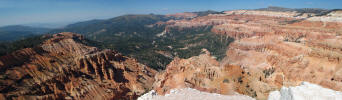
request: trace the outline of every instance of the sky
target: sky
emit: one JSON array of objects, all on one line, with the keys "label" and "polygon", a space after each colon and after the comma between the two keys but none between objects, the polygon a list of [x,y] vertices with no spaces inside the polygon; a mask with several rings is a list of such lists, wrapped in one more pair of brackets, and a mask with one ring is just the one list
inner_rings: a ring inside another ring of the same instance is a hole
[{"label": "sky", "polygon": [[75,22],[88,20],[95,19],[105,19],[126,14],[148,14],[152,13],[157,14],[167,14],[181,12],[203,11],[208,10],[222,11],[226,10],[243,9],[248,9],[265,8],[269,6],[277,6],[291,8],[318,8],[333,9],[342,8],[342,0],[0,0],[0,26],[12,25],[27,24],[43,24],[47,25],[47,23],[52,24],[58,24]]}]

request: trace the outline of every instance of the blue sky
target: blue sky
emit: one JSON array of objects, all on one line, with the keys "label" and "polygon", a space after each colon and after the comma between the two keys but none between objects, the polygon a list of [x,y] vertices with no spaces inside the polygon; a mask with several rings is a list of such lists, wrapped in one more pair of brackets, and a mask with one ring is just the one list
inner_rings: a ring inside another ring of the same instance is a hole
[{"label": "blue sky", "polygon": [[151,13],[160,14],[164,14],[182,12],[198,11],[209,10],[214,10],[218,11],[238,9],[246,9],[263,8],[269,6],[278,6],[292,8],[328,8],[326,9],[342,8],[342,0],[0,0],[0,26],[9,25],[21,24],[44,23],[67,23],[87,20],[94,19],[102,19],[109,18],[125,14],[147,14]]}]

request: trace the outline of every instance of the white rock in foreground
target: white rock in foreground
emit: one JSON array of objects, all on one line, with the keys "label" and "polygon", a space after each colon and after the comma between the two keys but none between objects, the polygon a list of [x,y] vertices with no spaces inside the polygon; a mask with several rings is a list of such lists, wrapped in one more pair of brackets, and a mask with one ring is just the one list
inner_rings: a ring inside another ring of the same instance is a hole
[{"label": "white rock in foreground", "polygon": [[318,85],[309,83],[307,82],[303,82],[300,86],[292,87],[286,88],[288,87],[282,87],[280,91],[274,91],[269,94],[269,96],[268,100],[342,100],[342,92],[336,91],[330,89],[324,88]]},{"label": "white rock in foreground", "polygon": [[165,94],[165,96],[159,95],[153,90],[145,94],[138,98],[138,100],[256,100],[248,96],[238,94],[234,95],[222,95],[214,93],[208,93],[199,91],[194,89],[189,88],[185,88],[183,89],[178,89],[172,90],[171,89],[170,94]]}]

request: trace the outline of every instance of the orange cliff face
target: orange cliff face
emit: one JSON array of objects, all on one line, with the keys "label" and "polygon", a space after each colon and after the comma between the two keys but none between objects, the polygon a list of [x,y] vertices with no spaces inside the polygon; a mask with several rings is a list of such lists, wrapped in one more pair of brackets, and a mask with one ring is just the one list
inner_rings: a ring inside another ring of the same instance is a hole
[{"label": "orange cliff face", "polygon": [[172,63],[168,65],[166,71],[157,75],[156,81],[154,88],[160,93],[165,93],[174,88],[190,87],[205,91],[225,94],[233,91],[261,99],[267,99],[268,92],[279,89],[283,86],[293,86],[297,85],[303,81],[307,81],[313,83],[321,85],[324,87],[340,91],[342,91],[342,63],[342,37],[341,17],[338,12],[331,12],[333,16],[321,16],[321,18],[308,18],[308,16],[300,16],[299,13],[291,12],[255,11],[230,11],[225,14],[216,14],[195,18],[191,20],[175,20],[164,23],[170,27],[182,27],[186,28],[204,26],[213,26],[212,31],[214,33],[223,35],[227,37],[232,37],[236,39],[229,47],[227,51],[227,57],[220,61],[206,60],[201,60],[209,58],[202,55],[188,59],[175,59]]},{"label": "orange cliff face", "polygon": [[259,98],[267,98],[264,94],[257,92],[260,90],[265,90],[265,88],[259,87],[255,87],[262,81],[258,79],[264,74],[260,73],[255,73],[242,68],[243,67],[222,63],[218,62],[211,56],[209,52],[204,49],[204,53],[198,56],[192,57],[188,59],[181,59],[177,58],[168,65],[165,71],[158,73],[155,78],[156,82],[153,85],[154,90],[159,94],[166,94],[170,92],[170,90],[174,89],[189,88],[193,88],[202,91],[214,93],[218,93],[228,95],[234,95],[236,92],[255,97],[259,96]]},{"label": "orange cliff face", "polygon": [[13,99],[78,99],[82,100],[107,99],[134,99],[148,90],[151,89],[156,71],[144,65],[139,63],[134,59],[124,56],[117,52],[109,50],[100,50],[94,47],[87,46],[79,42],[84,39],[81,35],[66,32],[64,33],[54,34],[52,37],[37,47],[23,49],[2,57],[0,57],[0,66],[1,70],[0,79],[1,84],[0,89],[2,98]]},{"label": "orange cliff face", "polygon": [[[208,51],[206,51],[206,54],[203,54],[199,56],[188,58],[190,59],[184,59],[176,58],[167,66],[165,71],[164,72],[157,75],[156,76],[156,81],[154,84],[154,89],[156,89],[158,93],[163,94],[167,93],[171,89],[176,89],[188,87],[195,88],[201,90],[211,91],[215,92],[218,91],[214,84],[218,83],[215,81],[219,74],[218,73],[220,69],[219,64],[215,59],[211,58],[211,57]],[[201,84],[205,85],[206,86],[201,86]]]},{"label": "orange cliff face", "polygon": [[292,18],[290,22],[284,24],[284,20],[277,20],[281,18],[274,17],[276,18],[269,17],[269,20],[275,21],[277,23],[267,23],[259,20],[254,21],[251,18],[249,22],[239,24],[237,25],[228,23],[217,27],[222,28],[221,35],[223,31],[226,35],[234,37],[242,34],[249,34],[241,37],[235,37],[237,40],[231,44],[227,53],[226,63],[241,66],[251,71],[261,71],[266,72],[272,69],[272,73],[268,74],[265,80],[267,84],[273,84],[279,87],[283,85],[296,85],[302,81],[307,81],[321,85],[325,87],[341,91],[342,84],[342,80],[339,80],[339,73],[341,65],[341,47],[339,46],[342,42],[341,34],[342,32],[341,22],[318,21],[314,21],[303,19]]},{"label": "orange cliff face", "polygon": [[[168,93],[172,89],[177,89],[184,88],[188,87],[197,89],[202,91],[219,93],[224,94],[234,94],[234,82],[238,80],[236,76],[241,76],[243,71],[240,67],[236,66],[228,65],[224,66],[220,66],[220,63],[213,58],[208,51],[204,49],[204,53],[198,56],[192,57],[188,59],[182,59],[176,58],[168,65],[166,70],[156,75],[156,81],[153,86],[157,93],[162,94]],[[230,70],[233,69],[234,71]]]}]

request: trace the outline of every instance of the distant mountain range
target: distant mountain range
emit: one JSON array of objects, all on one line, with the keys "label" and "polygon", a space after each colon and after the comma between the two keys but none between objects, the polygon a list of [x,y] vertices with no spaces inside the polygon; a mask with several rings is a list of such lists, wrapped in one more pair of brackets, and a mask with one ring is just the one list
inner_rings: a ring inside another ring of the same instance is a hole
[{"label": "distant mountain range", "polygon": [[32,32],[37,34],[41,34],[50,30],[51,29],[45,28],[34,27],[19,25],[12,25],[14,26],[10,26],[0,27],[1,32],[2,31],[25,31]]},{"label": "distant mountain range", "polygon": [[34,27],[49,28],[49,29],[62,28],[70,24],[74,23],[76,22],[52,22],[50,23],[36,23],[22,24],[24,26]]},{"label": "distant mountain range", "polygon": [[25,38],[37,35],[44,34],[49,31],[51,30],[47,28],[39,28],[26,26],[20,25],[12,25],[14,26],[10,26],[0,27],[0,41],[11,41]]}]

